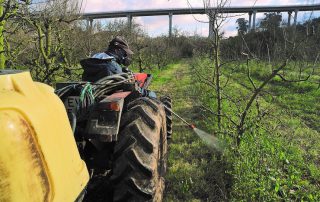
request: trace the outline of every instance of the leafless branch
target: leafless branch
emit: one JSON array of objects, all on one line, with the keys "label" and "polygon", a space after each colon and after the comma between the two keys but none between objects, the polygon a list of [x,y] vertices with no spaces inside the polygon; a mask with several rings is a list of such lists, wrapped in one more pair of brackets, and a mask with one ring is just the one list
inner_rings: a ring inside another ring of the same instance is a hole
[{"label": "leafless branch", "polygon": [[230,122],[234,124],[234,126],[237,126],[237,124],[232,118],[225,114],[218,114],[209,108],[205,106],[202,104],[201,103],[201,107],[212,114],[216,116],[221,116],[227,118]]}]

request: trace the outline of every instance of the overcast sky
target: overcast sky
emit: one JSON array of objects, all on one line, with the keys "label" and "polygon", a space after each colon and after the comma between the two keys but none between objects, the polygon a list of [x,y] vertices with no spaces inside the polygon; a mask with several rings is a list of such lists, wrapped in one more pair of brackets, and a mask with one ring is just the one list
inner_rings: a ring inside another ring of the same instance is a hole
[{"label": "overcast sky", "polygon": [[[130,10],[164,8],[185,8],[190,6],[195,7],[203,7],[203,0],[189,0],[190,4],[189,6],[186,0],[83,0],[83,11],[87,13],[90,12],[117,11]],[[173,16],[173,26],[184,32],[188,33],[192,35],[196,33],[207,37],[209,28],[207,23],[198,22],[198,20],[207,22],[207,17],[204,15],[179,15],[177,16]],[[142,25],[144,30],[150,35],[155,36],[168,33],[168,16],[154,16],[152,17],[134,17],[133,20]],[[251,6],[274,5],[272,6],[281,5],[296,5],[319,4],[320,0],[235,0],[231,1],[231,6]],[[234,18],[230,18],[223,28],[226,36],[231,36],[237,34],[235,19],[242,17],[249,19],[247,13]],[[298,12],[298,18],[300,21],[310,17],[310,12]],[[257,21],[263,17],[263,13],[259,13],[257,16]],[[284,21],[289,16],[285,13],[282,13]],[[312,15],[319,16],[320,12],[317,12]],[[108,20],[103,20],[103,22],[108,22]]]}]

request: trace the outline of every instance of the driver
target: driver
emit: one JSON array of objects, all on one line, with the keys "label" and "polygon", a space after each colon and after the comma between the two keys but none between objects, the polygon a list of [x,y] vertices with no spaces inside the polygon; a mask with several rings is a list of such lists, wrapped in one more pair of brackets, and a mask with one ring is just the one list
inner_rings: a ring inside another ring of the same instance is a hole
[{"label": "driver", "polygon": [[80,63],[84,70],[82,81],[88,81],[93,82],[98,80],[103,77],[108,76],[115,74],[119,74],[123,72],[127,72],[129,71],[127,67],[131,64],[131,58],[133,54],[128,45],[126,41],[118,36],[110,41],[108,48],[105,52],[95,54],[90,58],[80,61]]}]

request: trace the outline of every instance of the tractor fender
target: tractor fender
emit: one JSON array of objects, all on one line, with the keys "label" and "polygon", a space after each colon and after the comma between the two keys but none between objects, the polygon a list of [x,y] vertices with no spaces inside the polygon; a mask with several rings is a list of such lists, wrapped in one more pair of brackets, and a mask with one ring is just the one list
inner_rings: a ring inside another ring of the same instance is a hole
[{"label": "tractor fender", "polygon": [[87,122],[86,129],[86,134],[88,139],[96,139],[102,142],[112,142],[117,141],[117,136],[119,132],[119,129],[122,112],[124,106],[124,102],[125,98],[133,92],[117,92],[105,98],[95,105],[90,113],[89,118]]}]

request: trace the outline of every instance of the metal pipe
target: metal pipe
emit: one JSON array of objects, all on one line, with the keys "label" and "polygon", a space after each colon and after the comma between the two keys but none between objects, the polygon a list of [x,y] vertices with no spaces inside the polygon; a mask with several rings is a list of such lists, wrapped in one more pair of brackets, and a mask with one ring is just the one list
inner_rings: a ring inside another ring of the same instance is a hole
[{"label": "metal pipe", "polygon": [[77,121],[76,115],[72,112],[70,113],[68,113],[68,117],[70,121],[71,125],[71,127],[74,134],[75,132]]}]

